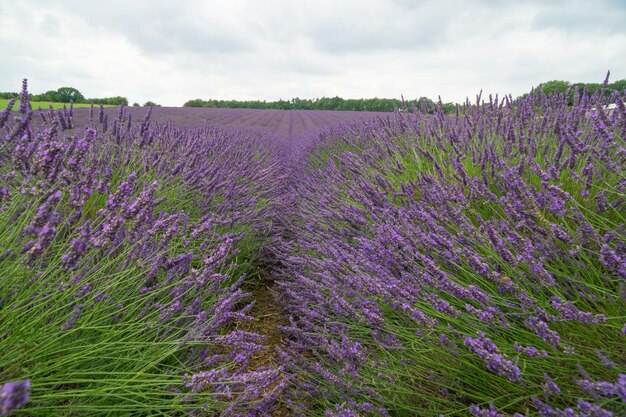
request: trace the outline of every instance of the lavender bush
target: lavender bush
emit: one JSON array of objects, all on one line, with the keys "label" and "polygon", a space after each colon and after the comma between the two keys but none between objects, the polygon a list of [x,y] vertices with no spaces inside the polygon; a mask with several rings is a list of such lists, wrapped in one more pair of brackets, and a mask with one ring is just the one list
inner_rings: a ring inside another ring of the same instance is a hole
[{"label": "lavender bush", "polygon": [[257,132],[220,129],[216,127],[180,128],[171,123],[151,124],[149,111],[142,120],[134,120],[124,107],[112,118],[102,110],[90,111],[88,120],[76,125],[73,108],[34,112],[30,109],[25,81],[18,113],[10,113],[10,108],[0,114],[0,228],[0,355],[1,409],[3,414],[50,415],[98,414],[171,415],[177,411],[233,414],[263,400],[262,387],[281,377],[264,369],[247,370],[248,361],[261,347],[263,336],[232,330],[233,321],[249,320],[250,298],[241,287],[246,274],[253,274],[276,234],[275,205],[281,203],[280,170],[272,137]]},{"label": "lavender bush", "polygon": [[575,91],[575,105],[568,105],[568,97],[535,92],[524,99],[489,97],[488,102],[465,103],[452,118],[444,115],[441,106],[435,116],[424,115],[417,105],[412,114],[334,127],[295,165],[306,166],[295,180],[291,232],[281,254],[284,261],[280,285],[291,323],[284,330],[292,337],[281,358],[296,377],[289,383],[291,408],[299,415],[352,416],[619,416],[626,415],[626,234],[624,216],[626,189],[626,113],[623,94],[611,97],[618,107],[612,115],[603,110],[603,97]]}]

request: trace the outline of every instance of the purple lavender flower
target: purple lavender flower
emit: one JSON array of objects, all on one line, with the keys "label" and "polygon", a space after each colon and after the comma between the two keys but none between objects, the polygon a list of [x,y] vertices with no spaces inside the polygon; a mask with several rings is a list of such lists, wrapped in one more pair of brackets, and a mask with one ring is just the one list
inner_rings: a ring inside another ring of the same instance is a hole
[{"label": "purple lavender flower", "polygon": [[579,400],[577,404],[578,409],[582,412],[584,417],[613,417],[614,413],[599,406],[588,402],[587,401]]},{"label": "purple lavender flower", "polygon": [[530,357],[533,358],[540,358],[544,359],[548,357],[548,353],[544,350],[540,350],[532,346],[525,346],[525,347],[520,345],[516,342],[515,344],[514,342],[514,349],[518,351],[519,352],[524,353]]},{"label": "purple lavender flower", "polygon": [[490,403],[488,409],[482,409],[474,404],[470,405],[469,409],[472,414],[477,417],[505,417],[505,414],[498,412],[493,403]]},{"label": "purple lavender flower", "polygon": [[225,381],[231,376],[227,369],[223,368],[218,368],[207,371],[200,372],[190,376],[186,374],[183,379],[184,385],[192,391],[190,392],[200,392],[208,386]]},{"label": "purple lavender flower", "polygon": [[559,415],[558,414],[552,407],[538,399],[537,397],[532,397],[531,399],[535,408],[539,413],[542,417],[556,417]]},{"label": "purple lavender flower", "polygon": [[488,369],[496,374],[505,376],[512,382],[521,382],[521,372],[518,366],[501,354],[496,345],[482,332],[477,332],[477,338],[472,338],[467,335],[464,339],[464,344],[469,350],[485,360]]},{"label": "purple lavender flower", "polygon": [[37,213],[32,222],[33,227],[41,227],[49,220],[51,215],[54,211],[56,205],[58,204],[62,197],[62,192],[59,190],[55,190],[57,191],[52,192],[43,204],[37,209]]},{"label": "purple lavender flower", "polygon": [[615,394],[615,390],[613,384],[607,382],[599,381],[591,381],[588,379],[581,380],[575,380],[579,387],[591,395],[595,398],[599,398],[598,395],[609,397]]},{"label": "purple lavender flower", "polygon": [[624,403],[626,403],[626,374],[620,374],[618,380],[614,385],[614,389],[616,394],[621,398]]},{"label": "purple lavender flower", "polygon": [[611,368],[615,367],[615,363],[610,359],[608,357],[605,352],[602,351],[598,349],[595,349],[594,351],[597,357],[602,363],[605,367],[610,368]]},{"label": "purple lavender flower", "polygon": [[80,236],[71,240],[71,250],[60,258],[63,266],[69,270],[72,270],[87,250],[89,245],[89,241],[91,234],[91,223],[89,220],[78,229]]},{"label": "purple lavender flower", "polygon": [[336,404],[333,410],[327,409],[324,414],[327,417],[360,417],[359,413],[344,405]]},{"label": "purple lavender flower", "polygon": [[549,395],[556,395],[560,394],[561,390],[560,388],[547,373],[544,373],[544,388],[545,392]]},{"label": "purple lavender flower", "polygon": [[63,331],[67,331],[73,328],[75,325],[83,310],[83,304],[78,303],[74,308],[71,315],[65,323],[61,326],[61,330]]},{"label": "purple lavender flower", "polygon": [[8,102],[6,108],[1,112],[0,113],[0,129],[4,127],[11,113],[11,111],[16,101],[15,98],[11,98]]},{"label": "purple lavender flower", "polygon": [[23,79],[22,84],[22,89],[20,95],[20,99],[19,112],[23,114],[25,114],[31,109],[30,102],[30,97],[28,91],[28,83],[27,79]]},{"label": "purple lavender flower", "polygon": [[604,265],[622,279],[626,279],[626,257],[620,256],[615,249],[611,249],[608,244],[604,244],[600,250],[601,256],[601,260]]},{"label": "purple lavender flower", "polygon": [[556,331],[549,329],[548,324],[543,320],[537,317],[529,317],[526,324],[533,331],[547,343],[552,347],[556,348],[560,342],[560,337]]},{"label": "purple lavender flower", "polygon": [[0,386],[0,415],[7,415],[11,414],[13,410],[23,407],[29,401],[31,383],[30,379],[20,381],[8,382]]},{"label": "purple lavender flower", "polygon": [[589,312],[584,312],[577,309],[572,302],[568,302],[564,303],[560,298],[556,297],[552,297],[551,302],[552,307],[558,312],[561,318],[566,320],[577,321],[581,323],[599,323],[605,321],[606,317],[602,314],[595,315]]}]

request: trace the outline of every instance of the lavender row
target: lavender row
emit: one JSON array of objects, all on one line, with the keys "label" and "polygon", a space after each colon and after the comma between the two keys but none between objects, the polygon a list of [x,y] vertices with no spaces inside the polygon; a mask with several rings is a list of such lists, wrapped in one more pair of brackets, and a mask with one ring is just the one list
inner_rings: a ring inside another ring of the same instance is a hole
[{"label": "lavender row", "polygon": [[453,118],[444,115],[441,107],[434,117],[418,111],[332,128],[316,143],[312,138],[298,163],[291,208],[292,227],[280,255],[284,261],[280,288],[292,324],[284,328],[292,340],[281,352],[287,368],[296,376],[288,387],[294,414],[337,416],[393,415],[446,416],[618,416],[626,414],[626,236],[624,219],[626,190],[626,111],[622,94],[610,98],[618,107],[611,113],[604,110],[603,97],[582,94],[572,107],[565,96],[546,96],[536,91],[523,101],[494,97],[461,107]]},{"label": "lavender row", "polygon": [[241,288],[247,273],[254,272],[280,232],[275,214],[284,202],[276,140],[265,133],[211,127],[181,128],[170,122],[152,123],[150,110],[140,119],[122,107],[113,114],[92,109],[77,119],[73,109],[33,112],[29,106],[25,81],[18,113],[6,110],[0,114],[0,266],[0,414],[50,415],[199,412],[228,415],[274,400],[270,386],[282,378],[273,369],[248,369],[250,358],[262,348],[263,336],[231,329],[236,321],[249,320],[250,296]]}]

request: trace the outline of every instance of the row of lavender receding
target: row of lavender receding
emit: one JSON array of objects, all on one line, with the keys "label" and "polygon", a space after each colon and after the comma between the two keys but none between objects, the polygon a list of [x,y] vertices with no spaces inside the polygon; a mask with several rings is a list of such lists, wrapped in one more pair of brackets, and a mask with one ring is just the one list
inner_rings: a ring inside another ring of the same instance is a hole
[{"label": "row of lavender receding", "polygon": [[175,415],[181,412],[232,415],[236,411],[273,402],[281,377],[275,369],[250,369],[247,364],[264,342],[260,335],[233,330],[233,322],[249,319],[250,298],[241,287],[246,276],[253,274],[277,233],[276,206],[282,204],[281,170],[273,138],[263,134],[211,127],[185,128],[150,122],[150,112],[134,123],[124,107],[109,119],[109,113],[90,111],[88,119],[76,125],[73,109],[32,112],[25,81],[18,112],[0,112],[0,257],[0,383],[0,414],[47,415]]},{"label": "row of lavender receding", "polygon": [[290,405],[297,415],[354,416],[484,416],[605,417],[626,415],[626,112],[623,95],[613,95],[616,111],[605,112],[601,96],[584,94],[570,107],[563,96],[546,96],[537,91],[522,101],[494,98],[461,108],[457,116],[409,114],[396,114],[393,118],[347,125],[329,130],[303,159],[294,186],[290,236],[279,254],[284,263],[279,286],[292,323],[284,328],[291,338],[282,351],[282,359],[293,377],[287,386]]}]

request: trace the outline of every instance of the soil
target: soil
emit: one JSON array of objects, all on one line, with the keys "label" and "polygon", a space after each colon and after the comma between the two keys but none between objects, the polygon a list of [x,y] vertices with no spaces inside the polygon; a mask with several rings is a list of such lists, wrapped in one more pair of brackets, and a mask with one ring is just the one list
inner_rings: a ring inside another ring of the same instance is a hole
[{"label": "soil", "polygon": [[[262,276],[259,280],[253,281],[249,281],[246,291],[251,293],[251,298],[255,303],[249,314],[255,320],[249,321],[242,321],[237,323],[236,328],[242,330],[256,333],[266,337],[265,348],[254,356],[251,360],[249,366],[249,370],[252,371],[265,367],[277,367],[281,365],[277,362],[279,359],[275,351],[275,348],[283,344],[285,335],[277,326],[289,324],[285,316],[284,317],[282,307],[277,301],[276,292],[273,288],[273,281],[266,276]],[[271,416],[278,417],[292,416],[292,413],[286,405],[281,403],[277,405],[276,409],[271,413]]]}]

